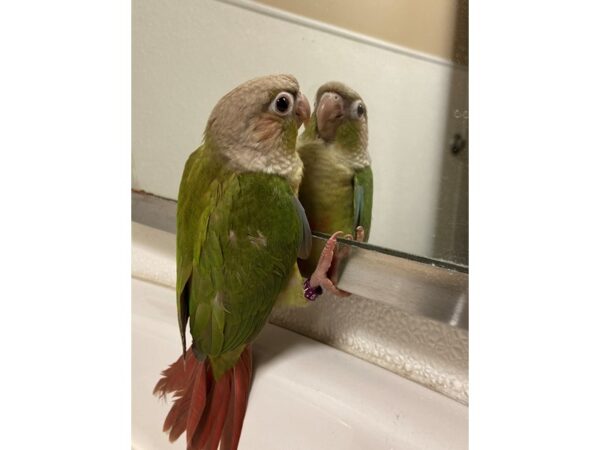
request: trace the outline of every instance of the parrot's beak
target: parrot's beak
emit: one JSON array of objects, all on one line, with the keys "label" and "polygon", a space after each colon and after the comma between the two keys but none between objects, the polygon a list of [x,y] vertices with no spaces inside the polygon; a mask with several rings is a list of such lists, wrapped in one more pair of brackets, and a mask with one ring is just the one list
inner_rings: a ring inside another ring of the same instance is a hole
[{"label": "parrot's beak", "polygon": [[344,116],[344,102],[340,95],[334,92],[325,92],[321,97],[316,111],[317,127],[320,137],[328,141],[334,139],[338,124]]},{"label": "parrot's beak", "polygon": [[307,126],[311,114],[309,102],[307,98],[304,94],[300,93],[298,97],[299,97],[296,109],[296,117],[298,129],[303,123],[305,126]]}]

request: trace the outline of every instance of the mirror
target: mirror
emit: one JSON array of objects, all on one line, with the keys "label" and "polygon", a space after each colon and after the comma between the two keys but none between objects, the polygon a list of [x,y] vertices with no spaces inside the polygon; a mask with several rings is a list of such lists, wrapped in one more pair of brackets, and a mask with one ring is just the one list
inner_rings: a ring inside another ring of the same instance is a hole
[{"label": "mirror", "polygon": [[152,0],[134,0],[133,5],[133,118],[133,188],[176,200],[182,170],[187,157],[201,143],[204,126],[212,108],[223,94],[247,79],[271,73],[291,73],[299,80],[301,88],[313,107],[318,88],[329,80],[342,82],[360,95],[368,112],[368,148],[373,176],[373,203],[368,245],[390,251],[443,260],[463,265],[468,263],[468,3],[460,0],[387,0],[367,3],[359,0],[304,1],[282,0],[185,0],[175,4]]}]

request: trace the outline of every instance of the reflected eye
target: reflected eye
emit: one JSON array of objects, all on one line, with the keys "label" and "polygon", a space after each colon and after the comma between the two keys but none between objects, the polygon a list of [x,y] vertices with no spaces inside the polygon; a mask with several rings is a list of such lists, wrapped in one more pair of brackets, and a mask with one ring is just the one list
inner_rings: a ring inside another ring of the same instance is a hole
[{"label": "reflected eye", "polygon": [[285,116],[292,112],[294,103],[294,98],[290,93],[286,92],[280,92],[275,98],[271,104],[270,109],[275,113],[281,116]]},{"label": "reflected eye", "polygon": [[366,112],[366,109],[364,105],[361,100],[356,100],[352,105],[351,110],[351,114],[354,119],[358,119],[362,117],[363,117]]}]

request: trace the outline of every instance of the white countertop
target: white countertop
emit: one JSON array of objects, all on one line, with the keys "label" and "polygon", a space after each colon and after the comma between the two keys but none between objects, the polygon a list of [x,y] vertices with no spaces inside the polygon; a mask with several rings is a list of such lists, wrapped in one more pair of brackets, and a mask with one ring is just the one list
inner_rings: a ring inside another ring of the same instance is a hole
[{"label": "white countertop", "polygon": [[[318,342],[282,328],[268,324],[253,345],[255,372],[239,448],[267,450],[320,449],[429,449],[468,449],[468,407],[384,369]],[[137,449],[185,449],[184,438],[171,445],[161,427],[170,405],[150,394],[161,371],[178,357],[181,350],[176,318],[175,295],[173,289],[133,278],[132,283],[132,360],[132,446]]]}]

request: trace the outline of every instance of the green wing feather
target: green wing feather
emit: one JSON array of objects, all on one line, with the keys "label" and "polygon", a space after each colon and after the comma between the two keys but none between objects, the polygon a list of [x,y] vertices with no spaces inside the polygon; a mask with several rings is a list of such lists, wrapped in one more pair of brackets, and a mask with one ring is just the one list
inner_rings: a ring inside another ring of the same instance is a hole
[{"label": "green wing feather", "polygon": [[[177,294],[180,326],[183,338],[188,316],[195,350],[216,360],[219,356],[238,352],[240,347],[251,341],[264,325],[279,293],[284,287],[296,258],[302,232],[294,203],[292,190],[287,182],[279,176],[259,173],[235,173],[227,169],[218,156],[202,148],[190,156],[182,178],[178,211],[177,258],[178,275]],[[219,371],[228,369],[225,364]]]},{"label": "green wing feather", "polygon": [[305,210],[298,198],[294,197],[294,204],[296,208],[297,217],[299,224],[299,226],[302,231],[301,237],[298,249],[298,258],[305,259],[309,257],[311,251],[312,245],[312,234],[311,230]]}]

